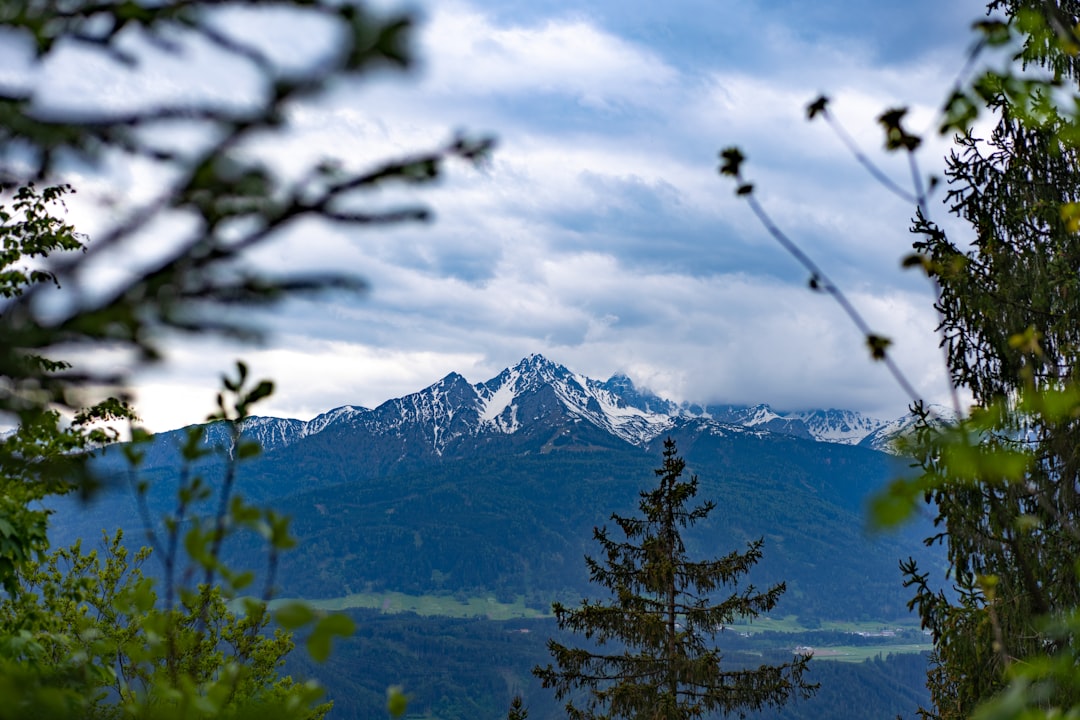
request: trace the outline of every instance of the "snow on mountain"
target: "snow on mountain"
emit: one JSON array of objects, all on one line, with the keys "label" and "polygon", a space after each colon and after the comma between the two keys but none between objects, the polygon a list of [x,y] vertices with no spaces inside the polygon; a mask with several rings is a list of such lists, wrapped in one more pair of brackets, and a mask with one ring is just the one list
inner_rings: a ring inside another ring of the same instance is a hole
[{"label": "snow on mountain", "polygon": [[[356,418],[372,411],[362,407],[346,405],[324,413],[308,421],[294,419],[263,416],[250,416],[244,419],[241,424],[243,438],[257,442],[264,452],[286,447],[305,437],[319,433],[329,426],[350,423]],[[227,448],[231,441],[228,425],[222,422],[213,422],[198,426],[202,431],[202,443],[208,447]],[[182,447],[186,433],[190,427],[157,434],[175,449]]]},{"label": "snow on mountain", "polygon": [[518,415],[518,406],[513,402],[521,391],[522,379],[518,366],[507,369],[494,378],[476,387],[480,403],[479,413],[481,421],[504,433],[510,434],[518,430],[521,424]]},{"label": "snow on mountain", "polygon": [[338,423],[349,423],[359,416],[371,412],[369,409],[359,406],[346,405],[326,412],[319,415],[304,424],[303,433],[305,435],[315,434],[321,431],[331,424]]},{"label": "snow on mountain", "polygon": [[816,439],[800,417],[782,415],[774,411],[765,403],[752,406],[726,405],[692,406],[696,409],[684,408],[684,414],[689,413],[693,416],[706,417],[725,424],[749,427],[785,435],[807,439]]},{"label": "snow on mountain", "polygon": [[330,429],[361,429],[372,434],[384,434],[424,446],[439,456],[449,446],[468,437],[509,436],[542,426],[556,428],[571,423],[585,423],[634,445],[644,445],[669,431],[676,423],[692,419],[721,428],[738,428],[828,442],[865,445],[877,449],[888,448],[887,439],[911,423],[909,418],[888,422],[846,410],[814,410],[788,413],[776,411],[764,403],[754,406],[678,404],[635,386],[628,376],[619,373],[602,382],[573,372],[535,353],[486,381],[474,385],[455,372],[419,392],[386,401],[374,409],[348,405],[324,413],[309,421],[256,417],[245,420],[244,433],[270,450]]},{"label": "snow on mountain", "polygon": [[453,372],[422,391],[388,401],[354,420],[369,432],[390,434],[430,448],[436,455],[441,455],[446,447],[458,438],[476,434],[482,404],[476,388],[459,374]]},{"label": "snow on mountain", "polygon": [[[501,432],[514,433],[521,425],[519,400],[543,388],[550,388],[570,416],[585,420],[633,444],[641,444],[654,437],[672,424],[671,413],[651,411],[649,397],[635,392],[628,378],[613,379],[603,383],[572,372],[540,355],[532,355],[487,382],[476,386],[482,405],[481,417]],[[629,399],[618,392],[619,388],[632,391]]]},{"label": "snow on mountain", "polygon": [[820,441],[854,445],[859,443],[864,437],[876,431],[887,423],[883,420],[866,416],[857,412],[846,410],[830,409],[826,410],[815,410],[792,415],[804,422],[811,436]]},{"label": "snow on mountain", "polygon": [[[318,433],[331,424],[348,422],[370,410],[356,406],[343,406],[322,414],[308,421],[294,419],[258,416],[247,417],[242,423],[243,436],[257,442],[266,451],[287,446],[304,437]],[[223,424],[213,424],[207,427],[206,440],[209,445],[218,444],[227,440],[227,430]]]},{"label": "snow on mountain", "polygon": [[[896,451],[894,445],[895,441],[913,428],[917,419],[915,415],[910,413],[902,417],[885,423],[878,428],[864,437],[858,442],[860,446],[891,453]],[[957,420],[956,413],[950,408],[936,404],[932,404],[928,408],[937,422],[944,424],[952,423]]]},{"label": "snow on mountain", "polygon": [[[304,435],[306,423],[300,420],[260,416],[246,418],[241,426],[243,434],[247,437],[258,442],[264,450],[287,445]],[[226,426],[221,426],[223,432]]]},{"label": "snow on mountain", "polygon": [[656,413],[671,416],[677,416],[681,414],[680,407],[673,402],[650,393],[640,391],[625,374],[617,373],[599,386],[614,396],[619,404],[639,409],[648,413]]}]

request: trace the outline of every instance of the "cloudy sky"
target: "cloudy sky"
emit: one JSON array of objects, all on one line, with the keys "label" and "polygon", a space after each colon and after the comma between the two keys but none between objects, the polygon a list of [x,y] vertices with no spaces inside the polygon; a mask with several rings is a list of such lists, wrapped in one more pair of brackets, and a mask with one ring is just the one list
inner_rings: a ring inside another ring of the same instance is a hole
[{"label": "cloudy sky", "polygon": [[[441,183],[416,195],[437,214],[430,224],[372,231],[307,224],[262,251],[256,260],[273,268],[351,270],[370,282],[368,293],[289,302],[257,320],[273,331],[266,345],[241,347],[210,340],[173,344],[168,364],[139,377],[139,410],[150,427],[164,429],[198,421],[210,410],[217,377],[239,357],[277,382],[278,392],[262,413],[304,418],[343,404],[371,405],[420,389],[454,370],[477,383],[536,351],[592,378],[627,373],[638,384],[677,400],[768,403],[775,408],[845,407],[887,417],[902,415],[908,400],[880,365],[870,362],[859,335],[830,297],[808,291],[806,273],[776,245],[716,170],[718,149],[738,144],[750,159],[746,171],[771,215],[849,294],[877,331],[894,339],[894,358],[928,400],[944,401],[948,390],[933,328],[932,297],[924,279],[898,268],[910,245],[911,206],[874,183],[824,124],[805,122],[805,105],[822,92],[831,97],[833,112],[887,173],[909,186],[906,161],[884,154],[875,116],[889,107],[910,106],[913,131],[927,131],[965,59],[982,4],[968,0],[840,1],[689,0],[669,3],[641,0],[442,0],[416,3],[418,67],[411,73],[338,89],[329,100],[293,113],[288,135],[271,150],[281,167],[321,153],[360,162],[436,146],[460,130],[497,137],[498,149],[483,168],[455,165]],[[58,57],[39,80],[42,105],[78,98],[121,105],[152,92],[243,93],[245,70],[158,59],[140,86],[125,85],[106,64],[72,54]],[[71,217],[92,236],[109,224],[108,210],[93,200],[115,194],[136,198],[144,180],[138,167],[118,167],[107,176],[73,178],[82,191]],[[323,41],[317,31],[271,23],[255,30],[300,57]],[[919,155],[924,173],[938,171],[948,143],[936,138]],[[945,219],[939,196],[931,204],[933,216]]]}]

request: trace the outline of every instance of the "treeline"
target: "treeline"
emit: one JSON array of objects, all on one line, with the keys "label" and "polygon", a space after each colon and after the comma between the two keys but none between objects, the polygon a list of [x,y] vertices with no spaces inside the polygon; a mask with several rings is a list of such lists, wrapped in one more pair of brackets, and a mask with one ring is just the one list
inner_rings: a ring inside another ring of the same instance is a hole
[{"label": "treeline", "polygon": [[[563,638],[553,620],[493,621],[477,618],[424,617],[409,613],[392,615],[358,609],[349,613],[359,625],[355,637],[335,643],[334,654],[326,665],[314,665],[295,652],[287,669],[294,675],[317,677],[329,689],[335,704],[331,719],[347,720],[385,716],[386,687],[400,684],[410,699],[409,716],[446,720],[502,719],[513,696],[520,693],[528,706],[531,720],[566,717],[561,704],[531,676],[531,667],[551,661],[545,645],[549,637]],[[754,720],[793,718],[848,720],[855,717],[914,717],[917,707],[929,701],[925,686],[926,655],[890,654],[860,663],[812,660],[808,679],[822,685],[814,698],[786,706],[782,711],[753,714]],[[734,666],[751,666],[790,659],[792,647],[825,639],[821,633],[771,633],[762,638],[764,645],[751,651],[736,633],[728,631],[719,636],[726,660]],[[856,636],[840,634],[845,642]]]},{"label": "treeline", "polygon": [[[590,550],[593,527],[610,523],[610,513],[630,510],[638,489],[651,478],[655,457],[639,452],[606,452],[591,454],[486,457],[448,462],[424,471],[375,480],[359,480],[288,496],[288,506],[301,542],[297,551],[284,558],[281,576],[283,594],[306,597],[335,597],[357,592],[392,590],[416,594],[440,594],[466,597],[492,594],[506,602],[522,595],[531,606],[545,608],[557,597],[580,596],[590,589],[582,558]],[[799,615],[805,625],[821,619],[870,619],[903,616],[909,593],[901,586],[897,560],[922,545],[895,537],[867,538],[861,513],[832,501],[827,486],[839,474],[876,472],[879,478],[890,470],[887,461],[874,452],[851,458],[846,469],[782,479],[787,468],[763,448],[754,465],[720,468],[703,460],[692,468],[702,476],[702,497],[723,499],[723,510],[686,537],[691,554],[708,556],[718,548],[734,549],[763,536],[765,554],[752,579],[762,585],[784,581],[789,589],[779,612]],[[276,476],[263,476],[258,484],[278,482]]]},{"label": "treeline", "polygon": [[926,688],[927,654],[882,654],[861,663],[852,663],[817,660],[810,663],[810,679],[821,685],[814,697],[808,700],[795,700],[782,710],[747,714],[748,720],[851,720],[857,718],[876,718],[882,720],[895,718],[916,719],[918,707],[929,708],[930,696]]},{"label": "treeline", "polygon": [[[575,602],[590,589],[582,557],[591,550],[592,529],[631,509],[638,489],[651,480],[656,457],[639,449],[536,455],[477,455],[387,477],[370,478],[348,449],[318,454],[302,452],[299,442],[281,456],[273,452],[241,466],[237,486],[246,496],[260,498],[291,515],[300,546],[283,556],[277,583],[282,596],[318,598],[387,591],[466,598],[492,595],[507,603],[521,596],[530,607],[546,610],[554,599]],[[789,588],[777,611],[798,616],[804,627],[829,619],[869,620],[903,616],[910,593],[902,587],[897,561],[911,553],[942,562],[918,542],[923,531],[909,527],[905,535],[867,537],[860,503],[875,482],[891,477],[896,467],[888,456],[860,449],[805,441],[719,438],[689,442],[688,465],[702,480],[701,497],[722,501],[722,510],[685,537],[691,555],[708,557],[719,548],[734,550],[762,536],[764,554],[751,579],[760,586],[783,581]],[[119,472],[109,494],[89,509],[73,502],[59,513],[53,532],[56,544],[97,537],[101,527],[111,527],[118,517],[138,518],[126,479]],[[158,518],[173,508],[176,469],[151,469],[150,513]],[[225,548],[227,559],[238,567],[263,567],[265,549],[255,535],[237,535]],[[145,534],[129,524],[128,540],[136,546],[144,542]],[[202,467],[209,482],[216,480],[213,468]]]}]

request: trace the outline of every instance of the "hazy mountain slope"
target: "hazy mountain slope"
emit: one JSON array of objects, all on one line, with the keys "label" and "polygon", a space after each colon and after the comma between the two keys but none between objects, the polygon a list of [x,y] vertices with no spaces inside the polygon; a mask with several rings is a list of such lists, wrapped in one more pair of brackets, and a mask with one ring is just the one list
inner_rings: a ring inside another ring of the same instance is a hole
[{"label": "hazy mountain slope", "polygon": [[[609,522],[611,512],[633,513],[638,491],[653,482],[660,454],[626,445],[616,449],[572,444],[574,440],[543,452],[478,452],[415,469],[326,485],[293,493],[285,500],[302,543],[282,562],[281,581],[285,592],[309,596],[335,596],[371,590],[396,590],[413,593],[495,594],[507,600],[522,594],[542,608],[555,594],[588,592],[582,555],[593,551],[592,528]],[[691,547],[704,557],[740,547],[759,536],[766,538],[766,555],[756,582],[787,581],[793,598],[785,613],[832,617],[899,615],[907,598],[895,566],[900,557],[924,552],[918,540],[926,529],[915,529],[900,537],[867,537],[861,507],[869,492],[899,471],[892,458],[869,450],[750,432],[738,427],[719,435],[714,425],[691,419],[673,429],[692,471],[700,474],[702,499],[712,499],[719,505],[712,518],[687,536]],[[259,485],[285,486],[295,463],[273,464],[270,455],[258,474],[244,479]],[[322,453],[309,456],[302,472],[323,477],[342,472],[334,459]]]},{"label": "hazy mountain slope", "polygon": [[[283,561],[280,583],[286,592],[325,598],[374,588],[420,593],[493,593],[510,598],[522,594],[542,607],[558,593],[579,594],[588,589],[581,559],[591,548],[592,528],[609,521],[610,512],[633,512],[639,490],[652,482],[663,438],[671,434],[702,483],[702,497],[718,502],[717,513],[690,542],[705,556],[726,552],[760,536],[767,540],[760,582],[787,580],[791,595],[790,613],[842,617],[899,613],[906,598],[896,568],[898,558],[926,552],[918,541],[926,529],[914,528],[901,538],[871,538],[864,534],[863,504],[870,493],[903,470],[903,463],[873,450],[810,439],[809,421],[821,432],[849,430],[858,418],[831,411],[803,419],[783,418],[764,406],[683,408],[635,389],[628,379],[618,376],[602,383],[580,376],[537,355],[476,386],[454,372],[426,389],[368,409],[345,406],[308,422],[258,418],[246,421],[244,433],[264,445],[264,454],[240,466],[236,488],[249,499],[274,506],[293,515],[301,546]],[[145,537],[116,449],[110,449],[100,466],[115,487],[88,509],[60,500],[54,538],[96,537],[101,528],[125,524],[134,543]],[[152,482],[147,502],[152,519],[172,511],[181,470],[179,444],[187,433],[162,434],[148,446],[140,476]],[[264,562],[255,537],[233,541],[230,557],[247,566]],[[223,475],[219,456],[210,456],[192,468],[213,486]],[[225,425],[196,428],[212,446],[228,440]],[[781,425],[792,432],[802,423],[801,438],[767,429]]]}]

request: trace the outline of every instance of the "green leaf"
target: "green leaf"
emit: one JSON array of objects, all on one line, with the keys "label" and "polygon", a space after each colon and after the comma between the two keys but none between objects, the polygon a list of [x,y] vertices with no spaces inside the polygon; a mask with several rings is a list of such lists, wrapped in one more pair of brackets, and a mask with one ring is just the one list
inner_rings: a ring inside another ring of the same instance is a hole
[{"label": "green leaf", "polygon": [[922,488],[916,483],[905,480],[894,480],[884,491],[877,494],[872,497],[869,504],[869,515],[872,526],[884,529],[896,527],[907,521],[913,516],[923,492]]},{"label": "green leaf", "polygon": [[1059,209],[1059,215],[1068,232],[1073,233],[1080,232],[1080,203],[1074,202],[1068,202],[1062,204]]},{"label": "green leaf", "polygon": [[307,603],[297,601],[284,604],[274,610],[274,620],[286,630],[295,630],[311,622],[315,616],[314,612]]},{"label": "green leaf", "polygon": [[269,538],[272,547],[277,550],[288,550],[294,548],[297,543],[296,538],[290,534],[289,527],[291,519],[287,516],[281,516],[271,510],[266,513],[266,520],[270,529]]},{"label": "green leaf", "polygon": [[406,713],[408,702],[408,698],[403,692],[402,686],[394,686],[387,688],[387,710],[390,715],[395,718],[401,717]]},{"label": "green leaf", "polygon": [[132,587],[128,600],[137,611],[144,614],[148,613],[154,608],[157,598],[153,588],[153,581],[148,578],[144,578]]},{"label": "green leaf", "polygon": [[1024,514],[1016,518],[1015,527],[1022,532],[1029,532],[1037,530],[1042,527],[1042,521],[1037,517],[1032,515]]},{"label": "green leaf", "polygon": [[184,544],[185,550],[191,559],[203,565],[205,565],[209,559],[209,551],[210,541],[209,534],[196,527],[191,527],[184,535]]},{"label": "green leaf", "polygon": [[240,525],[249,527],[261,519],[263,512],[258,506],[247,504],[241,496],[234,496],[230,502],[230,506],[229,510],[234,522]]},{"label": "green leaf", "polygon": [[261,380],[258,384],[246,397],[244,401],[246,405],[254,404],[259,401],[268,397],[274,392],[274,384],[268,380]]},{"label": "green leaf", "polygon": [[237,573],[231,574],[228,577],[233,591],[240,591],[254,583],[255,575],[253,571],[248,570]]},{"label": "green leaf", "polygon": [[246,441],[240,443],[237,449],[237,459],[241,460],[248,459],[258,456],[261,452],[261,447],[258,442],[250,441]]},{"label": "green leaf", "polygon": [[266,603],[259,599],[248,597],[244,597],[241,602],[244,614],[248,617],[262,617],[266,609]]},{"label": "green leaf", "polygon": [[330,655],[332,637],[337,636],[351,636],[355,631],[355,625],[351,619],[341,614],[332,614],[324,617],[318,622],[307,640],[308,651],[312,658],[318,662],[324,662]]}]

